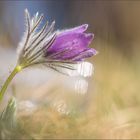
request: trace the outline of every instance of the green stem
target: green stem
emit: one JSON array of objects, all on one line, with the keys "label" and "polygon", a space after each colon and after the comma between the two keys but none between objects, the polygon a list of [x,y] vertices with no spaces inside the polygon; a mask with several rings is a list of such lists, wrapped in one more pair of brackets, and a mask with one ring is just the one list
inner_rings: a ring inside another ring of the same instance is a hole
[{"label": "green stem", "polygon": [[5,92],[8,86],[14,77],[18,72],[22,70],[22,67],[20,66],[16,66],[7,79],[2,87],[0,91],[0,102],[2,100]]}]

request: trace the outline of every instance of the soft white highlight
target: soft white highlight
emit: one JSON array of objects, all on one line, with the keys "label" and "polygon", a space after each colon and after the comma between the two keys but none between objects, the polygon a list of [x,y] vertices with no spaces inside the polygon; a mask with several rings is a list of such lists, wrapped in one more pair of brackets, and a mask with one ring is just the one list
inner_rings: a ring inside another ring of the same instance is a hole
[{"label": "soft white highlight", "polygon": [[53,69],[62,73],[70,76],[79,76],[88,77],[92,75],[94,70],[94,68],[92,64],[88,62],[82,62],[71,64],[73,63],[61,63],[61,61],[59,62],[55,62],[46,64],[47,65]]},{"label": "soft white highlight", "polygon": [[88,87],[88,82],[85,80],[83,79],[79,79],[74,82],[75,88],[76,93],[83,95],[87,93]]}]

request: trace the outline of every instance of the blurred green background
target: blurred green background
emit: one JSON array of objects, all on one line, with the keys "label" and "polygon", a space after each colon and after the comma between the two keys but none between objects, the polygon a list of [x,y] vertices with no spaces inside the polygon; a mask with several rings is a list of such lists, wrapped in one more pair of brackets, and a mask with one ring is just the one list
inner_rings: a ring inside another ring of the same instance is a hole
[{"label": "blurred green background", "polygon": [[[82,97],[75,96],[70,98],[75,98],[71,104],[80,102],[76,111],[80,110],[84,113],[72,116],[62,116],[49,108],[47,111],[43,109],[38,109],[33,116],[29,115],[25,117],[24,115],[19,117],[22,121],[27,132],[35,138],[114,138],[119,138],[117,139],[126,138],[140,138],[139,129],[140,131],[140,97],[139,93],[140,87],[139,85],[140,81],[140,35],[140,1],[118,0],[114,1],[107,0],[103,1],[93,0],[75,0],[70,1],[66,0],[49,0],[45,1],[0,1],[0,46],[5,52],[1,51],[0,61],[0,69],[4,67],[8,68],[11,59],[15,58],[13,51],[8,53],[8,50],[15,50],[20,39],[21,39],[24,29],[24,9],[26,8],[30,11],[31,15],[35,14],[38,11],[45,14],[46,19],[50,22],[54,20],[56,21],[56,29],[63,29],[87,23],[89,24],[88,32],[93,32],[95,36],[94,40],[90,46],[99,51],[98,55],[88,60],[93,63],[95,68],[95,74],[89,80],[89,89],[88,94]],[[48,88],[48,83],[42,87],[37,84],[37,92],[54,92],[59,96],[60,92],[65,93],[69,91],[59,84],[59,88],[54,87],[54,80],[50,86],[50,91]],[[25,87],[17,83],[18,89],[16,91],[25,96],[31,94],[37,98],[38,98],[36,90],[29,85]],[[70,99],[68,95],[67,100]],[[21,76],[20,78],[26,78]],[[53,94],[51,98],[54,98]],[[84,111],[81,108],[85,108]],[[82,98],[82,103],[80,100]]]}]

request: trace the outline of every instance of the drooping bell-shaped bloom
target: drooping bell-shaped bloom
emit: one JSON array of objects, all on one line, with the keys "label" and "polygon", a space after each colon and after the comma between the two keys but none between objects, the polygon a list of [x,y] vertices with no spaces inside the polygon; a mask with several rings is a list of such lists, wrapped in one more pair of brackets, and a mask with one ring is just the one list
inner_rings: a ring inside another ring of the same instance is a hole
[{"label": "drooping bell-shaped bloom", "polygon": [[30,16],[27,10],[25,10],[25,15],[27,28],[24,36],[22,41],[19,46],[19,56],[18,63],[21,67],[26,68],[26,67],[38,64],[42,64],[62,73],[72,76],[82,75],[83,76],[90,76],[92,72],[93,67],[91,63],[87,62],[84,62],[85,58],[87,58],[97,54],[96,50],[92,48],[88,48],[93,38],[93,34],[91,33],[84,33],[87,29],[88,25],[86,24],[73,28],[67,30],[57,31],[53,31],[54,25],[54,21],[49,27],[47,22],[39,31],[38,28],[43,18],[43,15],[39,16],[38,17],[38,13],[32,18],[30,18]]},{"label": "drooping bell-shaped bloom", "polygon": [[77,61],[81,61],[88,57],[92,57],[91,56],[96,54],[98,52],[95,49],[89,48],[89,46],[93,38],[93,34],[89,33],[85,33],[86,30],[88,26],[89,25],[85,24],[78,27],[63,31],[60,32],[57,36],[54,42],[50,48],[46,50],[45,56],[52,59],[61,60],[68,60]]}]

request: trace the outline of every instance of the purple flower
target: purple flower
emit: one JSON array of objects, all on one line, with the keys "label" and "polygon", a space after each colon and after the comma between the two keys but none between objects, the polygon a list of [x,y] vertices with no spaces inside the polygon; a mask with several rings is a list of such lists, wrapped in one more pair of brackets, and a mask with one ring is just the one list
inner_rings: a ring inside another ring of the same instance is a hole
[{"label": "purple flower", "polygon": [[79,26],[78,27],[63,31],[60,32],[57,36],[54,42],[50,48],[46,50],[45,55],[46,58],[48,58],[56,60],[66,60],[77,61],[81,61],[88,57],[90,57],[97,54],[97,51],[95,49],[89,48],[88,47],[91,42],[93,38],[93,34],[89,33],[85,33],[85,32],[87,29],[88,25],[86,24]]},{"label": "purple flower", "polygon": [[19,65],[23,68],[34,65],[38,64],[42,64],[55,70],[65,74],[73,76],[78,75],[88,76],[91,75],[92,64],[87,62],[84,62],[85,58],[87,58],[97,54],[97,50],[88,47],[93,39],[93,34],[91,33],[84,33],[87,29],[88,25],[86,24],[70,29],[62,31],[53,31],[53,30],[55,23],[54,21],[49,27],[47,22],[40,30],[37,30],[43,18],[43,15],[39,16],[38,17],[38,13],[32,18],[30,18],[30,16],[27,10],[25,10],[25,15],[27,28],[24,36],[19,46],[19,54],[18,65]]}]

